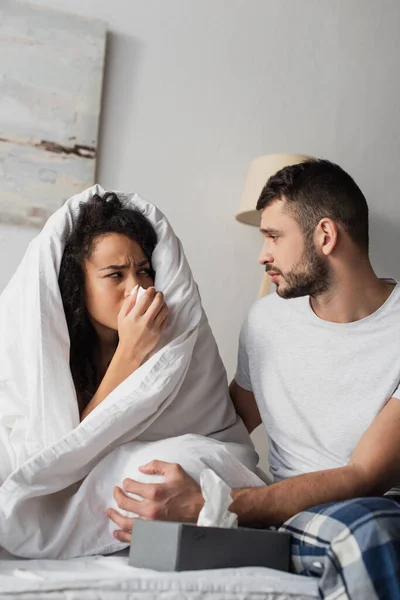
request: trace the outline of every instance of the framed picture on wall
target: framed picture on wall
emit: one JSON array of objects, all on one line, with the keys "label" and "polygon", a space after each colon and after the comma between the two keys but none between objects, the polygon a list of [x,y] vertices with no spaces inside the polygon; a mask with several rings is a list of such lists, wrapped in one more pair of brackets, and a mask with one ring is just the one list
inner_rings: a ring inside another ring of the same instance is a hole
[{"label": "framed picture on wall", "polygon": [[0,221],[5,223],[40,226],[69,197],[94,184],[106,36],[105,23],[14,0],[2,0],[0,4]]}]

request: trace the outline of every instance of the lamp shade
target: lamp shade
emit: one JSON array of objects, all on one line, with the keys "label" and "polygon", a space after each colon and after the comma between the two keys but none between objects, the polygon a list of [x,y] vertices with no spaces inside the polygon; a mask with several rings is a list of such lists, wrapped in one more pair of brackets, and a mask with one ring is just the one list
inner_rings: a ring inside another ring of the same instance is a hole
[{"label": "lamp shade", "polygon": [[261,156],[252,161],[249,168],[238,211],[235,216],[237,220],[243,223],[259,227],[260,223],[260,214],[256,209],[256,205],[262,190],[270,177],[275,174],[284,167],[300,163],[310,158],[309,156],[294,154],[273,154]]}]

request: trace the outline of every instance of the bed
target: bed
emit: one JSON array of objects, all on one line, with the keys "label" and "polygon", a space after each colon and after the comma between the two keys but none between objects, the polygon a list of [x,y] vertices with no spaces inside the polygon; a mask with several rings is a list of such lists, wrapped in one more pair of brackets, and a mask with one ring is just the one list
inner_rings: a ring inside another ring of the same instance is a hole
[{"label": "bed", "polygon": [[308,600],[319,598],[316,580],[309,578],[265,568],[249,568],[183,572],[179,573],[160,573],[155,571],[131,568],[128,564],[127,550],[116,555],[108,556],[97,556],[65,560],[25,560],[6,555],[0,556],[0,600],[23,600],[170,600],[174,599],[199,600]]}]

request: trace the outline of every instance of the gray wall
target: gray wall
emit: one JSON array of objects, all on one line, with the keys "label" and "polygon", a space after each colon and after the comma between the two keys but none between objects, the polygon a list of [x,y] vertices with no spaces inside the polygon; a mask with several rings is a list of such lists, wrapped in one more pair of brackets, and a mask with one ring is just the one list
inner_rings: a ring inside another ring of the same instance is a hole
[{"label": "gray wall", "polygon": [[[107,21],[110,29],[100,138],[99,183],[120,190],[135,190],[150,201],[157,204],[167,215],[182,240],[202,294],[203,301],[230,377],[234,374],[238,333],[243,317],[257,294],[262,272],[256,261],[261,240],[256,230],[233,221],[249,161],[263,153],[295,152],[325,157],[337,162],[350,172],[366,194],[371,208],[371,256],[378,273],[400,278],[400,208],[397,189],[400,149],[400,123],[399,108],[400,2],[394,0],[172,0],[68,0],[68,11]],[[0,226],[0,290],[4,287],[18,263],[33,232]],[[35,2],[59,9],[65,9],[65,0],[48,0]]]}]

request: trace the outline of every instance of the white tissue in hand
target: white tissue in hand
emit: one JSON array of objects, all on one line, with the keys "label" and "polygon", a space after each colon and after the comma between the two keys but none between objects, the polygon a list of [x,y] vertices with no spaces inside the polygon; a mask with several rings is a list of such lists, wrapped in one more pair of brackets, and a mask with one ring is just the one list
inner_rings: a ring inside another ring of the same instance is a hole
[{"label": "white tissue in hand", "polygon": [[[137,294],[136,301],[137,302],[141,296],[145,293],[146,290],[140,286],[139,286]],[[135,289],[134,287],[130,294],[131,295],[133,295],[135,291],[136,287]]]},{"label": "white tissue in hand", "polygon": [[232,502],[231,489],[212,469],[206,469],[201,472],[200,478],[200,482],[202,494],[205,501],[204,505],[199,514],[197,525],[202,526],[230,528],[237,528],[237,514],[227,511]]},{"label": "white tissue in hand", "polygon": [[143,287],[139,286],[137,297],[137,300],[139,300],[146,291]]}]

